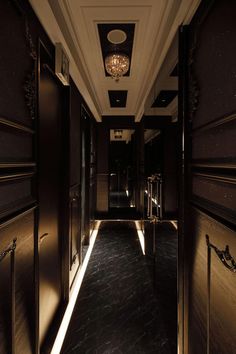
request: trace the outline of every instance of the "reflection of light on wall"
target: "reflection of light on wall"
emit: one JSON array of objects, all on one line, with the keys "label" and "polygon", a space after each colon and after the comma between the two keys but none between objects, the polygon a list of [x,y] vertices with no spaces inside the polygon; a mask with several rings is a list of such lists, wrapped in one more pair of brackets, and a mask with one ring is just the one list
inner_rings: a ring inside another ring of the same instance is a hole
[{"label": "reflection of light on wall", "polygon": [[178,229],[178,226],[177,221],[170,221],[172,225],[173,225],[176,230]]},{"label": "reflection of light on wall", "polygon": [[129,191],[127,189],[126,192],[127,198],[129,195]]},{"label": "reflection of light on wall", "polygon": [[82,282],[85,273],[95,242],[98,232],[99,227],[101,222],[99,221],[98,221],[92,234],[90,240],[90,244],[88,249],[83,263],[81,267],[75,280],[75,284],[71,294],[70,299],[68,304],[62,321],[55,341],[52,349],[51,354],[59,354],[61,350],[61,349],[65,336],[72,314]]},{"label": "reflection of light on wall", "polygon": [[138,235],[139,240],[143,254],[144,256],[145,254],[145,240],[144,235],[141,229],[140,228],[138,221],[135,221],[136,230]]}]

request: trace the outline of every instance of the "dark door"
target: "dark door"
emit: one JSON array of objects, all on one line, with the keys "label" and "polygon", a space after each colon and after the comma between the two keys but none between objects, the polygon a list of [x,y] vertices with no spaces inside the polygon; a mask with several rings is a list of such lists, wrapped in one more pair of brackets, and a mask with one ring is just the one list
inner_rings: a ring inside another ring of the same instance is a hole
[{"label": "dark door", "polygon": [[89,199],[90,177],[90,153],[91,149],[90,142],[90,118],[82,105],[81,124],[81,229],[82,245],[89,245],[90,229],[89,219],[90,211]]},{"label": "dark door", "polygon": [[61,231],[59,222],[60,218],[61,173],[62,171],[61,161],[62,151],[61,147],[62,139],[62,134],[61,130],[63,106],[62,86],[52,73],[47,65],[43,63],[42,58],[40,70],[39,95],[39,211],[39,295],[39,320],[40,346],[44,342],[51,325],[56,316],[58,310],[62,299],[62,280],[61,257]]},{"label": "dark door", "polygon": [[180,303],[185,304],[180,310],[179,324],[181,353],[221,354],[236,353],[236,341],[235,337],[236,329],[236,283],[235,278],[236,262],[236,173],[235,169],[236,163],[236,56],[236,28],[235,24],[236,2],[230,1],[207,1],[202,3],[189,27],[182,28],[180,39],[180,120],[182,121],[183,145],[182,206],[180,229],[179,259],[184,260],[179,266],[179,285]]}]

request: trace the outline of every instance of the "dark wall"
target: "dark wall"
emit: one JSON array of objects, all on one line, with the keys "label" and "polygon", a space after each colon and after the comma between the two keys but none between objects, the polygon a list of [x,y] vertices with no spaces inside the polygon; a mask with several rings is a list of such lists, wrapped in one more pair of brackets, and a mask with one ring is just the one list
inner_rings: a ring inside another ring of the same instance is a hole
[{"label": "dark wall", "polygon": [[80,165],[81,159],[80,148],[81,138],[80,140],[81,118],[81,108],[82,98],[75,84],[71,78],[70,85],[71,83],[71,109],[70,116],[71,114],[70,125],[70,157],[71,161],[70,166],[70,185],[72,186],[80,183]]},{"label": "dark wall", "polygon": [[[16,238],[15,252],[7,252],[5,256],[0,262],[0,270],[1,288],[10,289],[10,293],[1,292],[0,298],[1,320],[0,330],[1,334],[0,353],[9,353],[15,348],[15,353],[33,353],[37,346],[37,335],[36,330],[38,321],[37,314],[37,287],[34,280],[36,260],[34,256],[38,245],[36,231],[38,210],[37,205],[36,170],[36,151],[35,147],[37,130],[37,101],[36,80],[38,37],[43,40],[53,57],[54,49],[30,7],[26,1],[21,1],[20,5],[15,1],[0,1],[0,44],[1,48],[0,57],[0,152],[0,197],[1,201],[0,212],[0,237],[2,241],[0,247],[0,254],[8,249]],[[10,315],[14,309],[15,318]]]},{"label": "dark wall", "polygon": [[236,351],[236,343],[235,339],[236,323],[232,320],[236,315],[236,290],[234,268],[224,263],[224,259],[235,257],[236,251],[236,191],[235,187],[236,181],[235,165],[236,161],[236,76],[236,44],[235,40],[236,32],[235,20],[236,2],[232,0],[222,1],[202,1],[189,27],[181,28],[180,55],[180,102],[179,118],[182,125],[183,140],[182,163],[181,168],[184,173],[182,177],[181,202],[181,212],[179,242],[180,258],[181,262],[179,267],[181,271],[179,279],[184,282],[184,286],[179,286],[180,297],[184,306],[180,311],[183,316],[181,323],[184,323],[183,350],[189,353],[220,353],[224,354]]},{"label": "dark wall", "polygon": [[177,150],[177,125],[172,123],[163,130],[163,170],[162,168],[163,174],[163,210],[165,218],[172,219],[170,218],[177,219],[178,203],[178,169],[177,162],[178,164],[177,157],[178,159]]},{"label": "dark wall", "polygon": [[[32,77],[28,77],[30,76],[34,67],[34,61],[37,57],[38,38],[42,39],[51,55],[54,53],[54,48],[31,8],[25,0],[19,1],[8,0],[0,2],[0,12],[1,16],[0,31],[1,52],[0,59],[0,76],[1,84],[0,107],[0,112],[1,116],[32,126],[32,116],[36,114],[27,107],[34,92],[29,90]],[[32,85],[35,83],[32,80]]]},{"label": "dark wall", "polygon": [[154,174],[161,173],[162,177],[162,197],[163,217],[166,219],[177,219],[178,203],[178,155],[177,151],[178,137],[177,124],[168,122],[163,124],[160,130],[160,134],[145,145],[145,178]]},{"label": "dark wall", "polygon": [[[15,348],[15,353],[36,353],[38,349],[38,325],[39,321],[38,312],[39,277],[38,256],[40,249],[39,245],[38,224],[40,205],[40,200],[38,194],[38,173],[40,169],[38,162],[39,123],[38,106],[38,69],[42,63],[46,64],[49,71],[54,71],[54,47],[30,6],[26,0],[5,0],[0,2],[0,119],[0,240],[0,280],[1,284],[0,301],[0,354],[11,353]],[[55,159],[61,159],[64,164],[64,175],[68,175],[68,185],[61,192],[63,214],[65,218],[63,222],[69,227],[64,229],[60,256],[63,264],[62,288],[67,291],[64,299],[68,298],[69,288],[81,260],[80,234],[81,196],[81,129],[80,125],[81,115],[81,103],[85,106],[93,125],[95,125],[92,115],[75,85],[71,79],[70,93],[65,87],[63,91],[64,118],[69,129],[70,141],[65,139],[68,131],[63,131],[63,136],[60,140],[62,151]],[[41,51],[40,64],[39,60],[39,40]],[[90,160],[88,159],[86,168],[90,169]],[[58,324],[54,321],[52,325],[55,329]],[[91,199],[89,205],[94,205],[95,201]],[[48,352],[52,341],[49,341]],[[74,255],[78,260],[74,262]],[[52,327],[51,333],[55,333]]]},{"label": "dark wall", "polygon": [[149,142],[145,144],[145,177],[151,176],[153,174],[160,172],[162,167],[162,158],[163,154],[162,149],[163,149],[162,144],[162,135],[159,135],[153,139]]}]

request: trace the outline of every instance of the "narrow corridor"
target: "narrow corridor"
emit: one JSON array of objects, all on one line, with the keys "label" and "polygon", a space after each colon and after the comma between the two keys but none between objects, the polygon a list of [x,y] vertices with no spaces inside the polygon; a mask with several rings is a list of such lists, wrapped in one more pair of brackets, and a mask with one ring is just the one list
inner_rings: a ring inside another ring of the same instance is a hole
[{"label": "narrow corridor", "polygon": [[[171,289],[176,287],[176,279],[175,272],[176,260],[173,252],[171,262],[161,256],[167,252],[160,249],[158,255],[159,261],[155,263],[160,267],[154,273],[154,258],[147,258],[143,255],[136,230],[135,223],[130,221],[122,222],[105,221],[101,223],[96,241],[68,330],[61,353],[63,354],[76,353],[86,354],[119,353],[125,354],[130,353],[176,353],[176,294]],[[176,244],[174,229],[170,223],[164,223],[159,227],[160,235],[166,241],[160,241],[160,247],[168,245],[168,237],[172,244]],[[166,281],[165,289],[169,287],[170,293],[154,291],[158,284],[154,288],[153,273],[157,276],[162,275],[162,285]],[[168,272],[167,266],[173,270]],[[167,305],[167,301],[173,302]]]}]

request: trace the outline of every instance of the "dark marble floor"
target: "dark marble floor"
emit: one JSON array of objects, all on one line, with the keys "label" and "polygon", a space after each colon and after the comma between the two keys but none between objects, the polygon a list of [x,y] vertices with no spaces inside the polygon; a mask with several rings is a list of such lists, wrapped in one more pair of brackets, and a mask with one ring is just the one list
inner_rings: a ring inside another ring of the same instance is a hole
[{"label": "dark marble floor", "polygon": [[[165,310],[166,301],[160,299],[160,293],[155,294],[152,277],[150,271],[150,258],[148,267],[147,261],[141,251],[134,222],[102,222],[79,295],[63,346],[61,353],[66,354],[70,353],[87,354],[124,354],[128,353],[135,354],[155,353],[166,354],[176,353],[176,339],[171,329],[165,324],[169,321],[175,322],[175,315]],[[153,269],[157,269],[155,261]]]}]

